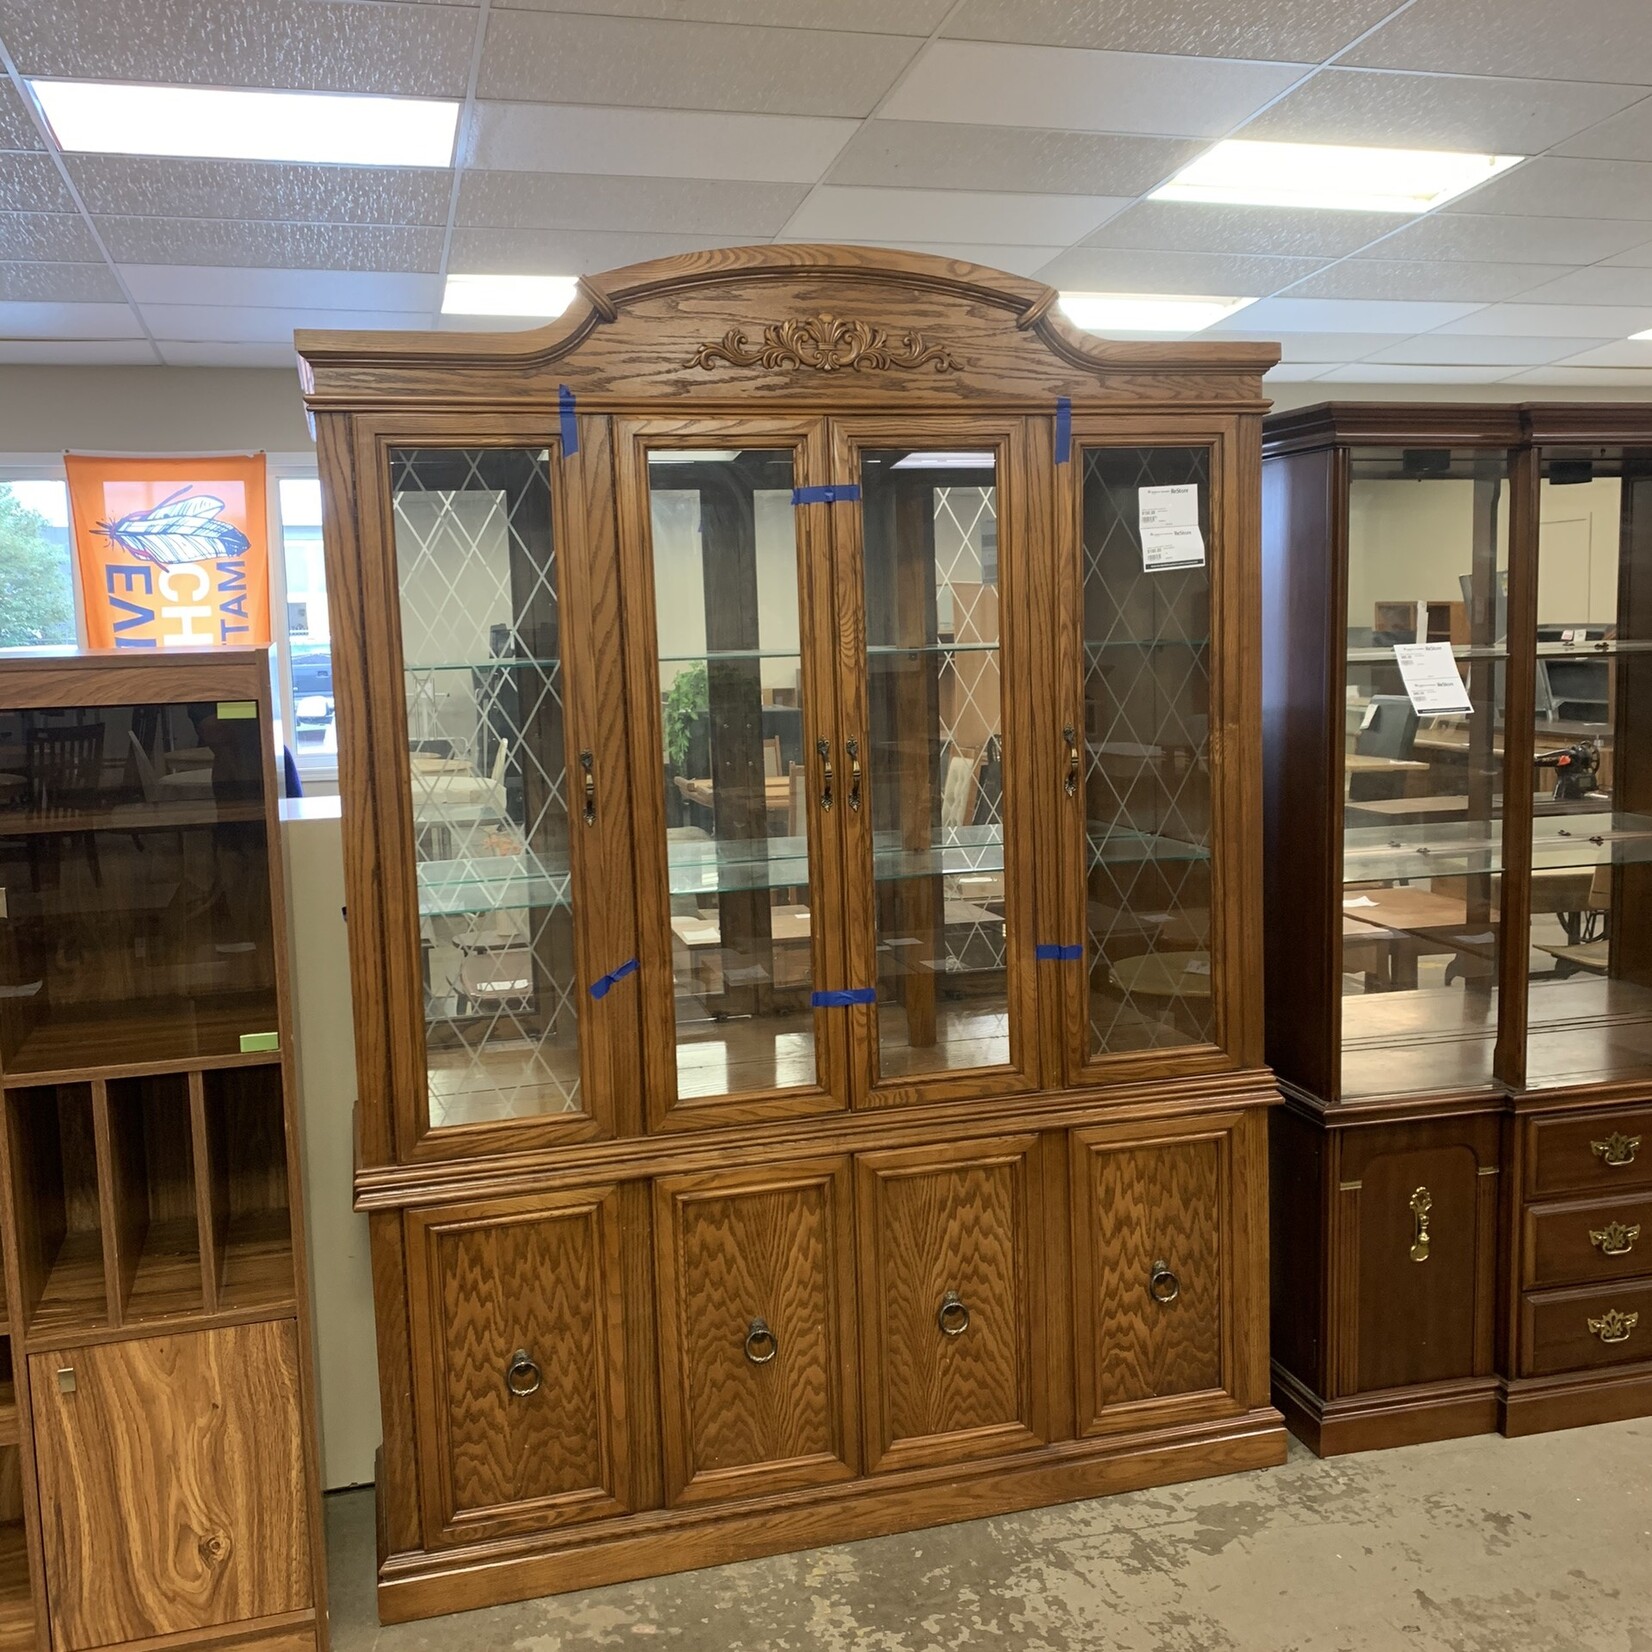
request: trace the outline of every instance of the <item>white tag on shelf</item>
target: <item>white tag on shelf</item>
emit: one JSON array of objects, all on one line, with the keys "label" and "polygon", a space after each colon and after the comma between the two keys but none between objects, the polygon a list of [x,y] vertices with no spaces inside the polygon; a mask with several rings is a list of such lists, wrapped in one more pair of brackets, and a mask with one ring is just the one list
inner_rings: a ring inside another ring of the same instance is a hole
[{"label": "white tag on shelf", "polygon": [[1203,566],[1206,560],[1206,547],[1198,522],[1198,486],[1190,483],[1138,488],[1138,515],[1144,571],[1154,571]]},{"label": "white tag on shelf", "polygon": [[1416,712],[1422,714],[1450,712],[1469,713],[1473,708],[1450,643],[1442,641],[1394,645],[1394,654],[1407,693]]},{"label": "white tag on shelf", "polygon": [[1374,700],[1367,704],[1359,727],[1362,732],[1369,730],[1375,722],[1379,708]]},{"label": "white tag on shelf", "polygon": [[1374,908],[1380,904],[1376,901],[1363,895],[1352,897],[1344,897],[1342,904],[1346,908],[1362,907],[1367,908]]}]

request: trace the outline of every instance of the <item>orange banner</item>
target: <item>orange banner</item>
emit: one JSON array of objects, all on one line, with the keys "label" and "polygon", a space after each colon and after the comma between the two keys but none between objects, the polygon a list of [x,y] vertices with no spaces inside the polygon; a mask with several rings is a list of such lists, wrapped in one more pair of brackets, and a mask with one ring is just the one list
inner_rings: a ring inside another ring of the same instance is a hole
[{"label": "orange banner", "polygon": [[89,647],[154,648],[269,644],[270,631],[265,459],[260,455],[204,459],[66,457],[73,527]]}]

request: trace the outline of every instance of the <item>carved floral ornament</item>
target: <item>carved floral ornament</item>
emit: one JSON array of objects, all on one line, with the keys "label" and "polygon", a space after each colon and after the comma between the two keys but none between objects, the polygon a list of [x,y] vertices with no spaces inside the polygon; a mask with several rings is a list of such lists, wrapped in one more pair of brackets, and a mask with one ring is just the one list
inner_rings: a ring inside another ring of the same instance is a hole
[{"label": "carved floral ornament", "polygon": [[719,362],[741,367],[759,366],[772,369],[807,369],[824,372],[933,368],[936,373],[958,371],[959,363],[947,349],[910,330],[897,333],[893,339],[888,332],[863,321],[851,321],[824,314],[811,318],[789,320],[764,327],[761,339],[755,343],[740,329],[730,329],[719,342],[700,345],[690,364],[709,371]]}]

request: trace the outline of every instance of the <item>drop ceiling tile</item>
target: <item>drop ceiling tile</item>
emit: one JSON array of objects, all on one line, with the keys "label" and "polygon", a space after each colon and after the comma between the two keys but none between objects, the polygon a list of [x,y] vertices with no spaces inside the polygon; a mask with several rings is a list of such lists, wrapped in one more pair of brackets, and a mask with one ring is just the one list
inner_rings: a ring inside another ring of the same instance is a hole
[{"label": "drop ceiling tile", "polygon": [[363,330],[422,327],[429,321],[429,311],[405,312],[382,310],[348,311],[228,306],[145,304],[140,307],[146,325],[157,340],[189,340],[205,342],[290,342],[294,329]]},{"label": "drop ceiling tile", "polygon": [[1241,135],[1248,139],[1434,148],[1534,156],[1642,97],[1639,89],[1557,81],[1512,80],[1354,70],[1326,68],[1247,124]]},{"label": "drop ceiling tile", "polygon": [[1572,338],[1625,338],[1652,325],[1652,304],[1619,307],[1511,302],[1486,306],[1441,328],[1448,332],[1510,336]]},{"label": "drop ceiling tile", "polygon": [[0,365],[118,365],[151,366],[156,365],[156,355],[152,346],[143,339],[64,340],[60,339],[0,339]]},{"label": "drop ceiling tile", "polygon": [[811,30],[831,29],[878,34],[927,36],[948,12],[951,0],[849,0],[507,0],[504,9],[550,12],[576,12],[621,17],[766,26]]},{"label": "drop ceiling tile", "polygon": [[[1284,362],[1295,364],[1316,364],[1321,369],[1329,365],[1341,365],[1399,341],[1403,335],[1390,332],[1378,333],[1282,333],[1276,336],[1235,328],[1224,328],[1220,336],[1225,339],[1243,339],[1256,342],[1275,342],[1280,345]],[[1248,311],[1234,318],[1240,321]]]},{"label": "drop ceiling tile", "polygon": [[1353,49],[1344,61],[1365,66],[1489,75],[1652,85],[1652,31],[1646,28],[1645,0],[1577,0],[1571,5],[1557,5],[1551,0],[1421,0]]},{"label": "drop ceiling tile", "polygon": [[598,272],[685,252],[705,250],[727,244],[723,238],[576,230],[515,230],[484,228],[456,228],[447,268],[462,273],[571,275]]},{"label": "drop ceiling tile", "polygon": [[23,211],[49,213],[73,213],[76,209],[72,194],[63,180],[52,157],[44,153],[0,153],[0,211]]},{"label": "drop ceiling tile", "polygon": [[[1500,216],[1437,212],[1409,221],[1358,256],[1384,260],[1441,260],[1445,261],[1588,264],[1652,241],[1652,222],[1524,216]],[[1645,208],[1652,214],[1652,201]]]},{"label": "drop ceiling tile", "polygon": [[1364,359],[1374,362],[1407,365],[1519,367],[1544,364],[1571,353],[1576,342],[1550,337],[1479,335],[1431,333],[1368,353]]},{"label": "drop ceiling tile", "polygon": [[1594,127],[1559,145],[1555,152],[1559,156],[1652,161],[1652,100],[1642,88],[1641,101]]},{"label": "drop ceiling tile", "polygon": [[1652,162],[1553,159],[1540,157],[1498,176],[1441,209],[1445,213],[1549,215],[1562,218],[1643,219],[1652,209]]},{"label": "drop ceiling tile", "polygon": [[342,224],[445,225],[453,176],[445,170],[316,165],[115,156],[74,156],[66,163],[88,210],[95,214],[202,219],[233,219]]},{"label": "drop ceiling tile", "polygon": [[1413,299],[1471,302],[1492,302],[1518,295],[1571,272],[1568,265],[1389,260],[1371,256],[1349,259],[1303,281],[1292,289],[1292,298]]},{"label": "drop ceiling tile", "polygon": [[[903,238],[898,240],[882,239],[839,240],[839,244],[906,250],[983,266],[1023,277],[1033,277],[1064,249],[1060,246],[1042,245],[1013,246],[947,242],[922,242]],[[779,237],[777,243],[793,240],[810,240],[805,237]]]},{"label": "drop ceiling tile", "polygon": [[1474,313],[1474,305],[1407,301],[1365,301],[1282,297],[1263,300],[1232,317],[1231,324],[1218,324],[1217,332],[1240,331],[1265,335],[1274,331],[1387,333],[1412,336]]},{"label": "drop ceiling tile", "polygon": [[932,188],[955,188],[1135,196],[1160,184],[1205,148],[1199,141],[917,121],[872,120],[860,129],[843,151],[828,176],[832,184]]},{"label": "drop ceiling tile", "polygon": [[1110,292],[1197,294],[1236,297],[1262,297],[1325,267],[1322,260],[1235,255],[1121,250],[1077,246],[1061,253],[1039,272],[1039,278],[1062,289]]},{"label": "drop ceiling tile", "polygon": [[1563,363],[1553,366],[1533,369],[1516,375],[1503,382],[1524,385],[1537,385],[1582,390],[1589,393],[1635,390],[1652,385],[1652,367],[1623,369],[1589,369]]},{"label": "drop ceiling tile", "polygon": [[461,184],[456,223],[461,226],[521,229],[562,228],[726,236],[733,239],[770,237],[782,228],[808,192],[803,184],[787,184],[505,171],[467,172]]},{"label": "drop ceiling tile", "polygon": [[675,22],[557,13],[494,11],[489,22],[478,91],[482,98],[809,115],[868,115],[917,50],[918,42],[884,35]]},{"label": "drop ceiling tile", "polygon": [[289,269],[431,271],[439,269],[444,230],[433,227],[275,223],[108,216],[96,220],[111,257],[119,264],[168,264]]},{"label": "drop ceiling tile", "polygon": [[1189,137],[1218,137],[1286,88],[1306,70],[1297,64],[1219,61],[1203,58],[942,40],[929,45],[880,111],[883,118]]},{"label": "drop ceiling tile", "polygon": [[1226,58],[1321,62],[1392,11],[1395,0],[1246,0],[1242,5],[1229,0],[1113,0],[1102,6],[1091,0],[966,0],[943,31],[950,38]]},{"label": "drop ceiling tile", "polygon": [[432,325],[436,331],[471,333],[519,332],[542,328],[548,324],[546,318],[530,316],[516,317],[489,315],[475,316],[445,315],[437,314]]},{"label": "drop ceiling tile", "polygon": [[365,5],[343,0],[77,0],[0,0],[0,34],[23,75],[446,97],[464,96],[476,26],[476,12],[451,6],[423,4]]},{"label": "drop ceiling tile", "polygon": [[1396,214],[1214,205],[1149,200],[1140,202],[1085,239],[1087,246],[1149,250],[1325,258],[1338,258],[1351,253],[1403,221]]},{"label": "drop ceiling tile", "polygon": [[222,367],[293,368],[297,357],[290,337],[283,343],[240,343],[158,340],[160,353],[166,365],[184,367]]},{"label": "drop ceiling tile", "polygon": [[[1587,349],[1580,348],[1560,358],[1552,358],[1555,365],[1570,367],[1611,368],[1638,368],[1652,370],[1652,342],[1632,339],[1618,339],[1600,342]],[[1570,344],[1579,345],[1583,341],[1571,340]]]},{"label": "drop ceiling tile", "polygon": [[813,183],[821,178],[860,123],[851,119],[483,101],[478,106],[467,163],[493,170]]},{"label": "drop ceiling tile", "polygon": [[[1652,241],[1642,240],[1632,247],[1622,252],[1606,258],[1601,262],[1608,267],[1652,268]],[[1643,232],[1652,233],[1652,223],[1639,226]]]},{"label": "drop ceiling tile", "polygon": [[119,283],[104,263],[5,262],[0,264],[0,300],[41,301],[69,303],[124,302]]},{"label": "drop ceiling tile", "polygon": [[821,186],[813,191],[784,228],[788,238],[831,240],[844,236],[871,239],[959,240],[984,244],[1071,243],[1129,205],[1129,198],[1064,194],[1022,194],[945,190],[885,189]]},{"label": "drop ceiling tile", "polygon": [[28,337],[97,339],[141,337],[141,329],[130,307],[124,303],[63,303],[9,301],[0,303],[0,338]]},{"label": "drop ceiling tile", "polygon": [[38,132],[19,94],[8,80],[0,79],[0,151],[37,150],[43,148]]},{"label": "drop ceiling tile", "polygon": [[1576,303],[1588,305],[1616,305],[1635,306],[1652,303],[1652,268],[1605,265],[1597,265],[1564,273],[1547,283],[1520,294],[1524,302],[1536,304]]},{"label": "drop ceiling tile", "polygon": [[103,256],[86,222],[77,215],[24,212],[0,212],[0,260],[42,261],[72,263],[100,263]]},{"label": "drop ceiling tile", "polygon": [[345,310],[377,308],[408,311],[434,311],[440,304],[442,283],[438,275],[358,271],[129,264],[119,266],[119,273],[133,299],[140,304],[227,305]]},{"label": "drop ceiling tile", "polygon": [[1356,362],[1320,373],[1318,382],[1331,383],[1408,384],[1481,384],[1502,382],[1513,370],[1506,366],[1396,366],[1363,362]]},{"label": "drop ceiling tile", "polygon": [[1271,384],[1314,381],[1325,369],[1322,363],[1291,363],[1281,362],[1264,374],[1264,384]]}]

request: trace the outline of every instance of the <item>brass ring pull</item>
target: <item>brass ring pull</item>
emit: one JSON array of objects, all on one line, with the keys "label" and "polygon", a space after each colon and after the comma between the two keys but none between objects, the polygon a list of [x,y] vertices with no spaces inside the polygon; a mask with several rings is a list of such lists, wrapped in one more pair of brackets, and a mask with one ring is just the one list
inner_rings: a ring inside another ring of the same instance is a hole
[{"label": "brass ring pull", "polygon": [[1174,1302],[1180,1295],[1179,1278],[1162,1259],[1156,1259],[1151,1266],[1149,1282],[1149,1294],[1155,1302],[1164,1305]]},{"label": "brass ring pull", "polygon": [[852,738],[846,741],[846,750],[851,762],[850,775],[850,789],[847,800],[850,810],[858,812],[861,805],[861,765],[859,759],[859,741]]},{"label": "brass ring pull", "polygon": [[816,749],[822,763],[822,775],[819,805],[822,811],[830,811],[833,805],[833,768],[830,758],[831,744],[823,737],[816,741]]},{"label": "brass ring pull", "polygon": [[591,750],[582,750],[579,754],[580,765],[583,772],[583,789],[584,801],[582,818],[586,826],[594,825],[596,818],[596,789],[594,777],[594,758]]},{"label": "brass ring pull", "polygon": [[505,1374],[505,1380],[508,1391],[515,1397],[526,1397],[538,1391],[542,1383],[542,1371],[525,1349],[517,1349],[513,1355]]},{"label": "brass ring pull", "polygon": [[766,1365],[776,1358],[778,1351],[778,1339],[763,1318],[759,1317],[751,1321],[743,1343],[745,1359],[754,1366]]},{"label": "brass ring pull", "polygon": [[1070,723],[1063,727],[1063,736],[1067,750],[1067,768],[1064,780],[1064,791],[1067,798],[1075,797],[1077,793],[1080,768],[1080,752],[1074,725]]},{"label": "brass ring pull", "polygon": [[1612,1308],[1599,1318],[1589,1317],[1586,1322],[1590,1332],[1605,1344],[1617,1344],[1626,1342],[1638,1324],[1639,1311],[1624,1312]]},{"label": "brass ring pull", "polygon": [[1589,1235],[1592,1245],[1600,1249],[1603,1255],[1615,1257],[1630,1254],[1641,1231],[1640,1224],[1625,1224],[1615,1220],[1598,1230],[1591,1230]]},{"label": "brass ring pull", "polygon": [[936,1316],[938,1326],[943,1335],[954,1338],[963,1335],[970,1325],[970,1310],[955,1290],[948,1290],[945,1294]]},{"label": "brass ring pull", "polygon": [[1591,1141],[1592,1152],[1602,1160],[1605,1166],[1614,1168],[1628,1166],[1635,1161],[1642,1138],[1638,1135],[1630,1137],[1618,1132],[1613,1132],[1605,1138]]}]

